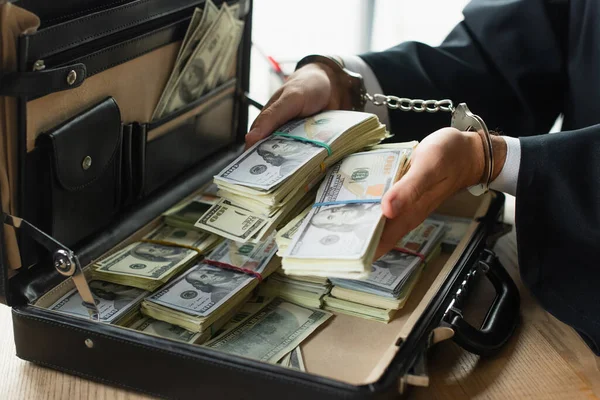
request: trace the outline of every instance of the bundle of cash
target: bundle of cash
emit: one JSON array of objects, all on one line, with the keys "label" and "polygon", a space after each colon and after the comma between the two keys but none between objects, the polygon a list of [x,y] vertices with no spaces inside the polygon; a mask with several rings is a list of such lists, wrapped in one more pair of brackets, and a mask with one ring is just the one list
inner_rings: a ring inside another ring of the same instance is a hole
[{"label": "bundle of cash", "polygon": [[[131,315],[138,312],[137,306],[149,292],[136,288],[128,287],[117,284],[93,280],[89,282],[89,286],[96,303],[99,313],[97,317],[100,322],[123,325],[125,321],[130,320]],[[86,318],[89,319],[90,315],[79,294],[77,289],[73,289],[49,307],[50,310]]]},{"label": "bundle of cash", "polygon": [[94,263],[92,275],[95,279],[140,288],[151,292],[166,283],[175,275],[187,267],[201,254],[209,250],[220,240],[218,236],[208,233],[162,225],[145,237],[143,241],[134,243],[99,261]]},{"label": "bundle of cash", "polygon": [[203,345],[207,347],[228,353],[272,363],[276,363],[292,351],[313,332],[331,317],[330,313],[326,311],[307,308],[276,298],[257,312],[215,338]]},{"label": "bundle of cash", "polygon": [[144,299],[141,305],[141,310],[144,315],[182,327],[193,332],[202,332],[209,328],[214,322],[240,304],[251,292],[258,283],[257,279],[249,275],[204,264],[198,264],[187,271],[158,291]]},{"label": "bundle of cash", "polygon": [[293,238],[302,224],[306,216],[310,211],[312,207],[312,203],[311,206],[307,207],[299,214],[294,218],[287,223],[282,229],[278,230],[275,238],[277,244],[278,250],[277,254],[282,257],[287,253],[287,249]]},{"label": "bundle of cash", "polygon": [[311,117],[292,121],[284,125],[273,135],[257,143],[241,155],[214,178],[219,190],[220,202],[212,207],[197,223],[196,227],[242,242],[259,241],[285,222],[287,216],[293,217],[312,202],[314,194],[305,193],[322,178],[325,169],[347,155],[380,142],[386,135],[385,126],[381,125],[374,114],[348,111],[326,111]]},{"label": "bundle of cash", "polygon": [[220,11],[211,0],[206,0],[204,10],[196,8],[178,54],[174,67],[152,116],[152,120],[156,120],[196,100],[204,93],[213,89],[218,84],[231,77],[238,47],[242,37],[244,26],[242,21],[237,20],[239,5],[230,6],[223,2]]},{"label": "bundle of cash", "polygon": [[[276,250],[273,237],[270,241],[264,244],[240,246],[236,243],[231,241],[223,242],[205,261],[213,265],[203,263],[196,265],[161,289],[144,299],[141,307],[142,313],[155,319],[171,323],[184,328],[193,332],[204,332],[209,326],[215,333],[216,327],[211,325],[222,316],[242,304],[259,282],[258,276],[266,278],[272,272],[279,267],[280,263],[274,256]],[[230,268],[240,269],[246,272],[235,271]]]},{"label": "bundle of cash", "polygon": [[319,279],[326,279],[323,283],[311,281],[312,277],[308,277],[308,280],[302,279],[306,277],[298,277],[288,276],[278,270],[278,273],[271,275],[267,281],[260,285],[259,290],[260,294],[265,296],[278,297],[303,306],[315,308],[321,308],[323,296],[329,293],[331,286],[326,278],[316,277]]},{"label": "bundle of cash", "polygon": [[329,278],[336,287],[355,290],[389,298],[397,299],[406,281],[423,263],[421,257],[428,258],[439,244],[441,238],[445,230],[443,221],[428,219],[406,235],[396,246],[396,248],[385,254],[373,263],[371,267],[371,273],[366,280],[356,280]]},{"label": "bundle of cash", "polygon": [[368,278],[376,249],[386,220],[381,210],[381,199],[386,191],[405,173],[413,146],[399,144],[394,148],[368,151],[350,155],[330,169],[318,191],[316,202],[298,230],[284,255],[282,264],[286,273],[294,275],[308,275],[360,279]]},{"label": "bundle of cash", "polygon": [[339,299],[330,295],[328,295],[323,298],[323,309],[334,312],[371,320],[379,322],[388,323],[393,318],[397,311],[393,309],[375,307],[362,304]]},{"label": "bundle of cash", "polygon": [[210,336],[210,331],[208,330],[203,333],[192,332],[178,326],[165,322],[142,316],[141,318],[135,321],[129,326],[130,328],[147,334],[166,338],[192,344],[199,344],[205,342]]},{"label": "bundle of cash", "polygon": [[281,261],[279,257],[274,257],[277,250],[277,248],[274,236],[270,236],[266,241],[255,244],[244,244],[229,240],[225,240],[220,244],[209,254],[205,258],[203,262],[210,265],[237,270],[251,274],[254,273],[262,278],[268,276],[281,266]]},{"label": "bundle of cash", "polygon": [[395,312],[404,306],[422,271],[426,264],[436,257],[440,252],[440,242],[445,230],[444,222],[428,219],[400,240],[395,248],[384,255],[372,264],[372,274],[364,281],[331,278],[331,282],[335,285],[331,291],[331,295],[324,298],[325,309],[382,321],[388,322]]}]

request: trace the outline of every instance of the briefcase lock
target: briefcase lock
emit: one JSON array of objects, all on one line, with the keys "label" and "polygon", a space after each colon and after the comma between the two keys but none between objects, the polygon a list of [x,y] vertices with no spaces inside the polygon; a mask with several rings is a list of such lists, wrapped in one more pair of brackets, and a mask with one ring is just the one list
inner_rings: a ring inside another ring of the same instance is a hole
[{"label": "briefcase lock", "polygon": [[87,309],[91,319],[95,320],[99,320],[99,311],[76,254],[71,250],[27,221],[23,219],[4,213],[3,218],[4,223],[26,234],[49,251],[53,255],[54,267],[58,273],[64,276],[71,277],[86,309]]}]

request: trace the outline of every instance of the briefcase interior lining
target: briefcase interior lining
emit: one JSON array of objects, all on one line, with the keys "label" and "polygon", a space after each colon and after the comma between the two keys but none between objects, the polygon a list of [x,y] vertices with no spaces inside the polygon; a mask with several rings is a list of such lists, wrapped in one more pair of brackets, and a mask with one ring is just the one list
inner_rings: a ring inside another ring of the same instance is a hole
[{"label": "briefcase interior lining", "polygon": [[[301,344],[301,348],[308,373],[322,376],[354,385],[364,385],[376,382],[386,370],[402,344],[419,320],[430,301],[438,293],[441,286],[457,263],[478,227],[477,219],[485,215],[494,195],[490,193],[479,198],[472,196],[465,192],[457,195],[441,206],[437,212],[448,215],[474,219],[465,235],[452,253],[443,253],[427,265],[411,294],[407,303],[388,324],[336,313],[334,317]],[[75,287],[69,278],[45,294],[34,303],[35,307],[47,308]],[[101,257],[102,258],[143,237],[160,223],[159,217]],[[93,262],[85,268],[88,280],[91,276],[90,267]]]}]

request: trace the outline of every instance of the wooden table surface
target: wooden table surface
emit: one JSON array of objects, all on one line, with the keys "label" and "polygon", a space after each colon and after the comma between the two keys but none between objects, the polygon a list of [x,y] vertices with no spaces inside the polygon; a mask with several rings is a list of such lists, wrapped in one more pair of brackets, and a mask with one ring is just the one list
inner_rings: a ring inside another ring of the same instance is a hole
[{"label": "wooden table surface", "polygon": [[[450,341],[437,344],[430,353],[429,362],[430,387],[425,388],[415,388],[409,397],[418,399],[600,399],[600,358],[595,357],[573,330],[560,322],[541,309],[520,283],[517,272],[515,239],[513,234],[502,238],[496,248],[501,260],[520,286],[522,303],[522,321],[514,336],[501,352],[492,358],[482,359],[464,351]],[[0,389],[1,399],[146,399],[146,397],[120,389],[110,387],[37,366],[19,359],[15,355],[10,309],[2,306],[0,312]]]}]

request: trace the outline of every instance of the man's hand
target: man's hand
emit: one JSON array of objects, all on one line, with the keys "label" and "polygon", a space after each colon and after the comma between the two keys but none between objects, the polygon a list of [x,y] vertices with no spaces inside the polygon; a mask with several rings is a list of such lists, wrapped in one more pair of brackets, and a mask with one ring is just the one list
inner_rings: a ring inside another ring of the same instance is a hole
[{"label": "man's hand", "polygon": [[340,88],[339,79],[328,66],[317,63],[313,63],[304,66],[293,73],[282,87],[277,90],[263,109],[252,125],[250,132],[246,136],[246,149],[258,141],[268,136],[277,128],[293,118],[308,116],[326,109],[346,109],[348,101],[342,93],[344,89]]},{"label": "man's hand", "polygon": [[[485,162],[482,138],[475,132],[462,132],[453,128],[444,128],[429,135],[418,145],[412,156],[410,169],[382,198],[382,208],[384,215],[388,218],[375,257],[376,259],[391,250],[402,237],[421,223],[444,201],[461,189],[477,184],[482,178]],[[494,169],[492,181],[502,169],[506,158],[506,142],[501,137],[492,136],[494,152]]]}]

